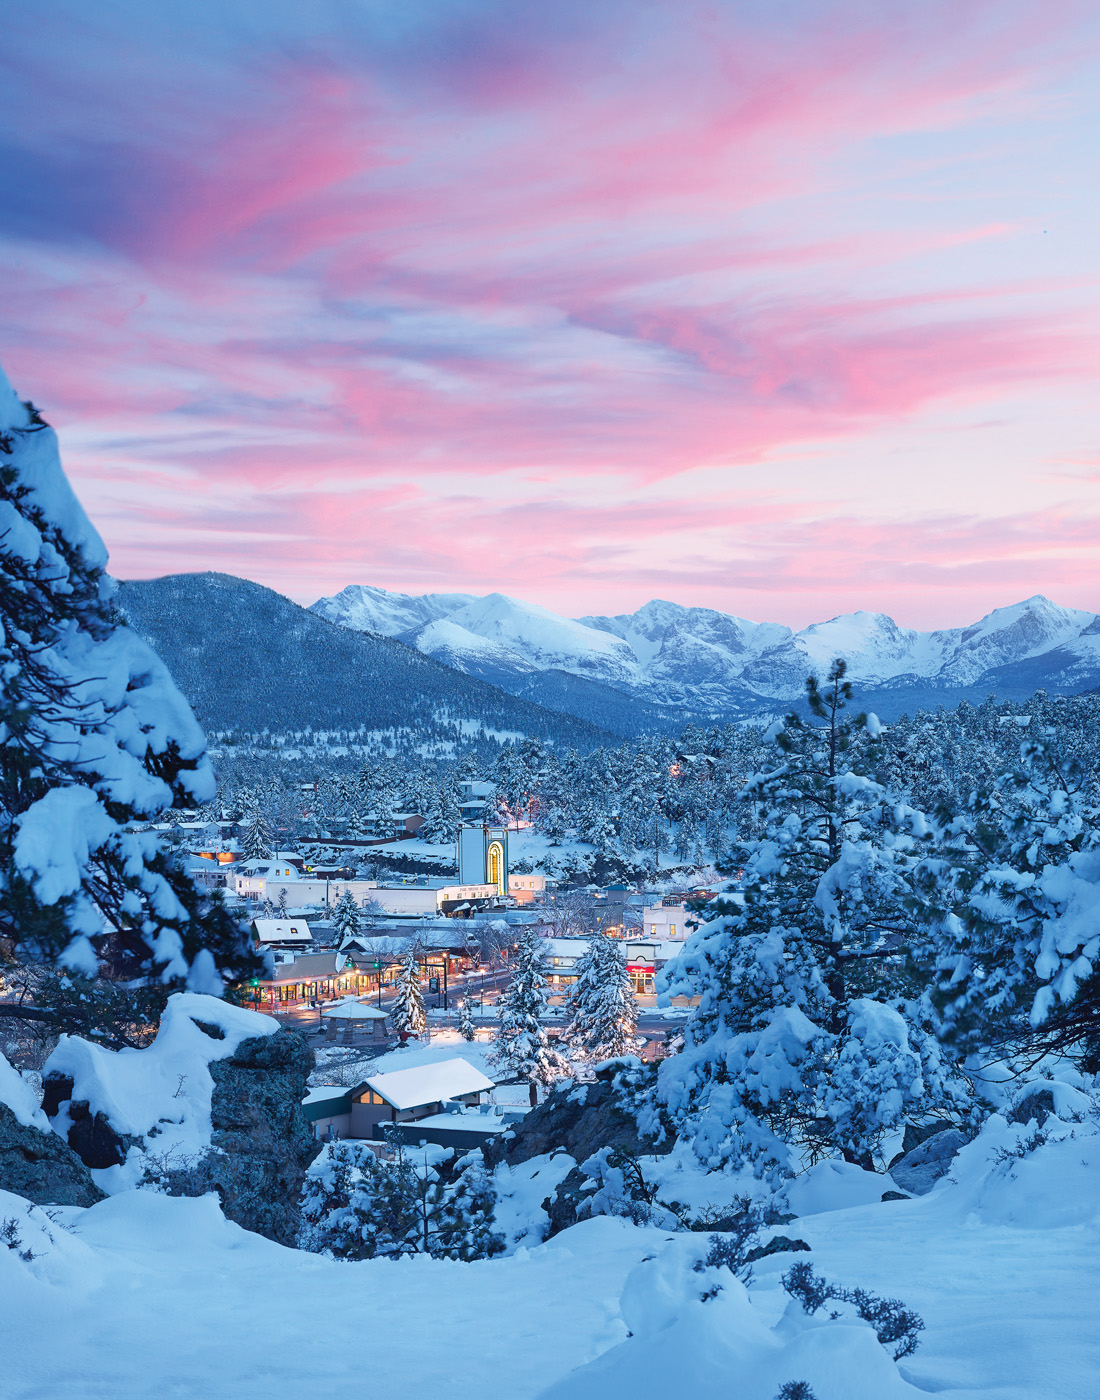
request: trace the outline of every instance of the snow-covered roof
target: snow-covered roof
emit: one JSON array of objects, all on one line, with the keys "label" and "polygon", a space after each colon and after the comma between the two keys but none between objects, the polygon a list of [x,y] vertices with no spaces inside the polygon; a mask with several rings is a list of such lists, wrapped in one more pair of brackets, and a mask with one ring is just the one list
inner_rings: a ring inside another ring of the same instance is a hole
[{"label": "snow-covered roof", "polygon": [[404,1110],[463,1095],[488,1091],[495,1087],[493,1081],[465,1059],[458,1057],[374,1076],[366,1080],[367,1085],[395,1109]]},{"label": "snow-covered roof", "polygon": [[569,938],[560,938],[548,937],[543,940],[543,953],[544,959],[550,957],[575,959],[581,957],[587,951],[590,941],[587,937]]},{"label": "snow-covered roof", "polygon": [[301,1102],[305,1105],[328,1100],[344,1098],[350,1094],[351,1090],[348,1086],[328,1085],[312,1087]]},{"label": "snow-covered roof", "polygon": [[253,923],[259,943],[290,943],[294,942],[307,943],[311,941],[312,934],[307,921],[300,919],[274,919],[256,918]]},{"label": "snow-covered roof", "polygon": [[369,1020],[386,1019],[388,1013],[382,1010],[352,999],[342,1001],[321,1013],[323,1017],[344,1020]]},{"label": "snow-covered roof", "polygon": [[336,976],[344,967],[345,959],[334,952],[322,952],[298,956],[291,962],[278,963],[275,968],[275,974],[273,978],[261,980],[281,983],[290,983],[302,980],[307,981]]}]

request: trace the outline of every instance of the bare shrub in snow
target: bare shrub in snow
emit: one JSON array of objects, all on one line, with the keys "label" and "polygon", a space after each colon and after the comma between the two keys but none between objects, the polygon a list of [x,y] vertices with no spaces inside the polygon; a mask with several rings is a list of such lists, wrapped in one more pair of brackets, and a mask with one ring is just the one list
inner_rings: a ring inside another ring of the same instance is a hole
[{"label": "bare shrub in snow", "polygon": [[[792,1266],[782,1278],[783,1286],[790,1295],[797,1299],[806,1313],[810,1316],[832,1300],[851,1305],[858,1316],[872,1326],[880,1343],[885,1346],[894,1348],[892,1354],[895,1361],[912,1354],[919,1346],[919,1334],[926,1326],[921,1318],[897,1299],[882,1298],[861,1288],[843,1288],[817,1276],[809,1263],[801,1262]],[[839,1311],[831,1314],[834,1318],[841,1316]]]}]

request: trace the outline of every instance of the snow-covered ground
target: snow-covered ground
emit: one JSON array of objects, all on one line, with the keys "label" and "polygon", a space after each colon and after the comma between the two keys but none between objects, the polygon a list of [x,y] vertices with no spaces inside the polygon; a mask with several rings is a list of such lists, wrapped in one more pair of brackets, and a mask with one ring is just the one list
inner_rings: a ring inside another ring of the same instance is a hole
[{"label": "snow-covered ground", "polygon": [[[836,1184],[820,1173],[804,1184],[800,1218],[778,1229],[808,1242],[813,1253],[777,1255],[759,1262],[747,1293],[727,1272],[692,1270],[707,1238],[600,1217],[500,1259],[464,1264],[429,1259],[338,1263],[275,1245],[224,1221],[213,1199],[170,1199],[147,1192],[125,1192],[86,1210],[61,1210],[55,1222],[12,1195],[0,1195],[0,1216],[15,1219],[33,1260],[0,1248],[0,1301],[6,1322],[2,1393],[9,1400],[133,1400],[168,1397],[292,1400],[314,1392],[337,1398],[391,1393],[551,1400],[730,1400],[773,1400],[785,1380],[807,1380],[820,1400],[890,1400],[934,1394],[949,1400],[1080,1400],[1100,1394],[1100,1336],[1095,1323],[1100,1267],[1100,1138],[1086,1125],[1066,1125],[1044,1145],[1027,1147],[1031,1130],[994,1118],[928,1197],[837,1209]],[[828,1279],[901,1299],[926,1321],[919,1350],[896,1365],[862,1322],[803,1317],[778,1282],[796,1257]],[[529,1163],[516,1174],[516,1200],[503,1206],[518,1218],[560,1179],[568,1159]],[[718,1297],[700,1297],[717,1281]]]}]

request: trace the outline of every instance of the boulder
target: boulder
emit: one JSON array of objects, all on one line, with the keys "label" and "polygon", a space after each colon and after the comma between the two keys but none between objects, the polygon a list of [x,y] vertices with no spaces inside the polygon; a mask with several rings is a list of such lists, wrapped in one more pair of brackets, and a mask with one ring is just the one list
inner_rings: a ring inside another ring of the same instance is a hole
[{"label": "boulder", "polygon": [[603,1148],[618,1149],[634,1155],[664,1154],[671,1149],[671,1140],[658,1145],[642,1136],[627,1096],[609,1075],[589,1084],[556,1089],[540,1105],[529,1112],[504,1142],[491,1144],[486,1154],[487,1163],[492,1167],[502,1160],[514,1165],[561,1148],[579,1162],[584,1162]]},{"label": "boulder", "polygon": [[889,1173],[896,1186],[912,1195],[922,1195],[928,1193],[939,1179],[947,1173],[956,1154],[968,1141],[966,1134],[955,1128],[947,1128],[930,1137],[892,1164]]},{"label": "boulder", "polygon": [[88,1168],[73,1149],[56,1133],[22,1123],[6,1103],[0,1102],[0,1187],[39,1205],[91,1206],[104,1195],[95,1185]]}]

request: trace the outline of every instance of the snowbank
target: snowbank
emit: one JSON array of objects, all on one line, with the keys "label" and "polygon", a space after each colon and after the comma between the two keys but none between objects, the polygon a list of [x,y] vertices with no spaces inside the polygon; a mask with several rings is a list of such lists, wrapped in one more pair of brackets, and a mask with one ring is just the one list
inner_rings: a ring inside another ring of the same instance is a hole
[{"label": "snowbank", "polygon": [[6,1104],[23,1127],[36,1128],[44,1132],[51,1132],[51,1127],[34,1092],[2,1054],[0,1054],[0,1103]]}]

